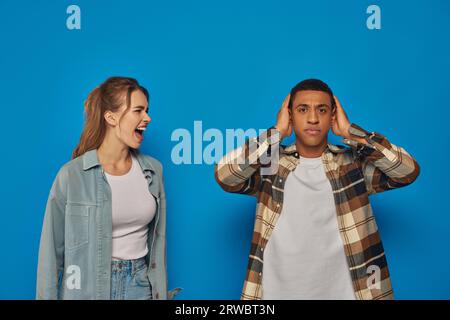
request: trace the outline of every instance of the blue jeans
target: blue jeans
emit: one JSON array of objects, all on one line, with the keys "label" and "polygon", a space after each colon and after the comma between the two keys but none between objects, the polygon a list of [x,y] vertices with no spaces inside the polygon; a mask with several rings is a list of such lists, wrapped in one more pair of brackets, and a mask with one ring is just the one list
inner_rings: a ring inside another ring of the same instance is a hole
[{"label": "blue jeans", "polygon": [[152,300],[152,292],[150,283],[147,274],[147,270],[148,268],[144,258],[139,258],[141,259],[132,260],[112,261],[111,268],[111,300]]}]

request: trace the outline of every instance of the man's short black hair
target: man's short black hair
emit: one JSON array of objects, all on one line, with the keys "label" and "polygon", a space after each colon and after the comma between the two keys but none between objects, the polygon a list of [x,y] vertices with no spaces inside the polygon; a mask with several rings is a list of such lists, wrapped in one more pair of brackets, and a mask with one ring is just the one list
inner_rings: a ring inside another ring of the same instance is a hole
[{"label": "man's short black hair", "polygon": [[331,105],[332,110],[335,106],[335,102],[332,90],[330,88],[327,84],[320,80],[316,79],[307,79],[300,82],[294,87],[291,89],[290,96],[289,106],[290,110],[293,106],[292,106],[295,96],[296,93],[300,91],[308,90],[321,91],[329,94],[330,95]]}]

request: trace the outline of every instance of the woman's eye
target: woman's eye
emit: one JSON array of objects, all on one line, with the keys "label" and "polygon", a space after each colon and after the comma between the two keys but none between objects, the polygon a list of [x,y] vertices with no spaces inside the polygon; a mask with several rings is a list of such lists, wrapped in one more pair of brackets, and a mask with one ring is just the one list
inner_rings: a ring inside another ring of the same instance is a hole
[{"label": "woman's eye", "polygon": [[299,108],[299,110],[301,113],[305,113],[306,112],[306,108]]},{"label": "woman's eye", "polygon": [[319,111],[322,113],[326,113],[326,109],[320,109]]}]

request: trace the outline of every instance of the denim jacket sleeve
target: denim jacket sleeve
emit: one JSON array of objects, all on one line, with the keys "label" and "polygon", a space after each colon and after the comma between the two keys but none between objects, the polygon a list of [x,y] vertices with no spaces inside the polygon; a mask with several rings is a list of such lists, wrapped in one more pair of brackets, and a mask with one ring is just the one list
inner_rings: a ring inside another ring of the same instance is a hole
[{"label": "denim jacket sleeve", "polygon": [[[164,184],[163,168],[159,161],[157,166],[159,173],[161,185],[160,192],[161,213],[162,213],[164,224],[165,227],[166,223],[166,196]],[[166,276],[165,284],[167,292],[166,299],[171,300],[182,291],[182,288],[178,287],[171,290],[167,290],[168,286],[168,277]],[[166,243],[164,243],[164,251],[163,253],[164,257],[163,261],[164,269],[165,274],[167,275],[167,250]],[[166,234],[166,230],[164,226],[163,230],[160,230],[160,233],[163,233],[165,239]]]},{"label": "denim jacket sleeve", "polygon": [[64,240],[65,218],[66,192],[65,191],[66,173],[63,167],[56,176],[50,191],[46,207],[40,242],[39,251],[37,275],[36,295],[36,299],[58,299],[58,295],[64,267]]}]

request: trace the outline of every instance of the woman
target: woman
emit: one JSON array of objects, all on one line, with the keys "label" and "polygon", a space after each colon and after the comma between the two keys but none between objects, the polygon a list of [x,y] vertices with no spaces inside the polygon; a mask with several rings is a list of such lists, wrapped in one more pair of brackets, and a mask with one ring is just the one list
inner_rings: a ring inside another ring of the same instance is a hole
[{"label": "woman", "polygon": [[148,91],[133,78],[113,77],[108,79],[90,93],[85,103],[86,121],[79,143],[73,153],[73,159],[61,168],[52,186],[47,204],[40,244],[37,280],[37,299],[171,299],[178,289],[167,293],[166,247],[165,229],[166,225],[166,206],[161,164],[154,158],[141,154],[138,150],[144,138],[144,132],[151,120],[148,114]]}]

